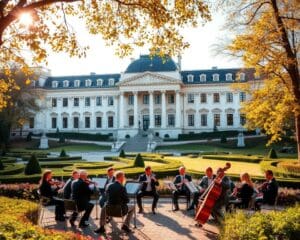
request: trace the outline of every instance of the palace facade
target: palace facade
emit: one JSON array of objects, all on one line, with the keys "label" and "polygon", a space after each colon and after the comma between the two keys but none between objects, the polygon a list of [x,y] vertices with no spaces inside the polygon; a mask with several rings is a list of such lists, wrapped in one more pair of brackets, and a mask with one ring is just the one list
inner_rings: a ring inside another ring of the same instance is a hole
[{"label": "palace facade", "polygon": [[42,110],[31,117],[26,127],[29,131],[38,132],[54,132],[58,129],[62,132],[77,132],[113,134],[119,138],[125,138],[128,134],[131,138],[138,133],[139,129],[150,130],[161,137],[175,138],[181,133],[212,131],[215,127],[221,130],[241,130],[245,121],[244,115],[240,113],[241,104],[249,97],[244,92],[234,91],[231,87],[232,83],[238,80],[242,82],[255,81],[253,69],[216,69],[187,71],[181,70],[180,64],[176,63],[171,59],[152,58],[148,55],[141,55],[139,59],[133,60],[129,65],[124,73],[118,74],[94,74],[79,76],[64,76],[54,77],[46,74],[41,76],[35,87],[42,93],[41,104]]}]

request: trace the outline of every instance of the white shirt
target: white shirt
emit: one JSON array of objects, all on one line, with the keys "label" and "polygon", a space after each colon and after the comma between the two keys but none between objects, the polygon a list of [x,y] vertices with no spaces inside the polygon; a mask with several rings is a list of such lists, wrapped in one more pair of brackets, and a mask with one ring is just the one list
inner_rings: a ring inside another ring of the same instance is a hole
[{"label": "white shirt", "polygon": [[147,180],[147,184],[146,191],[151,191],[152,190],[151,183],[151,176],[146,175]]}]

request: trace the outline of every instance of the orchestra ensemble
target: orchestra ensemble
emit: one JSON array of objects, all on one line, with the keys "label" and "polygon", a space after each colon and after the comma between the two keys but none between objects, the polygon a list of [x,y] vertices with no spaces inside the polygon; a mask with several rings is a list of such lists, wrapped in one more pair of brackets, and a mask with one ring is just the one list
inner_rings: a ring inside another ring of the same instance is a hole
[{"label": "orchestra ensemble", "polygon": [[[89,218],[92,211],[95,206],[91,201],[91,196],[97,191],[100,196],[98,205],[101,209],[99,227],[93,231],[98,234],[105,233],[105,224],[111,221],[112,217],[124,217],[122,228],[126,233],[131,233],[130,224],[131,220],[135,211],[135,204],[130,203],[130,196],[136,199],[139,214],[144,214],[142,200],[145,196],[153,198],[151,212],[156,215],[157,204],[159,200],[159,196],[157,188],[160,184],[157,177],[152,171],[151,166],[146,166],[144,174],[140,175],[138,179],[135,183],[138,187],[134,195],[130,195],[126,187],[126,182],[125,173],[121,171],[116,171],[111,167],[107,169],[107,176],[105,177],[103,186],[99,187],[97,183],[89,179],[87,171],[83,170],[74,170],[70,178],[65,183],[53,179],[51,170],[45,170],[40,181],[39,192],[42,197],[49,199],[47,205],[55,205],[55,221],[65,221],[67,218],[64,207],[64,199],[75,201],[78,211],[74,211],[69,219],[71,226],[76,227],[75,223],[80,212],[82,213],[78,226],[84,228],[89,226]],[[196,226],[200,227],[208,221],[213,221],[217,224],[221,224],[224,217],[224,212],[234,208],[259,210],[262,204],[274,205],[278,194],[278,185],[271,170],[266,170],[265,175],[266,181],[260,185],[253,183],[249,174],[245,172],[240,175],[240,182],[235,184],[224,172],[231,167],[229,162],[224,168],[220,168],[214,173],[212,168],[208,167],[205,172],[205,176],[201,178],[198,185],[193,184],[192,176],[187,174],[184,166],[179,168],[179,173],[171,183],[173,211],[179,211],[178,197],[184,196],[189,204],[186,211],[194,211]]]}]

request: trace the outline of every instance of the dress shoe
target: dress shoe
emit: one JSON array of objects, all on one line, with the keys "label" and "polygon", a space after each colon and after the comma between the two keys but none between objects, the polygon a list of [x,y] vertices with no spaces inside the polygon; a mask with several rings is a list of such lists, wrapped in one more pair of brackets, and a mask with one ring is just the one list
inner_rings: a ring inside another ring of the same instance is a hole
[{"label": "dress shoe", "polygon": [[85,228],[89,226],[91,224],[87,223],[80,223],[79,226],[81,228]]},{"label": "dress shoe", "polygon": [[75,222],[74,224],[75,221],[71,219],[70,218],[69,222],[71,226],[71,227],[75,227]]},{"label": "dress shoe", "polygon": [[127,233],[131,233],[132,231],[127,225],[123,225],[121,229]]},{"label": "dress shoe", "polygon": [[105,233],[105,229],[104,226],[101,226],[101,227],[93,231],[98,234],[102,234]]},{"label": "dress shoe", "polygon": [[144,212],[143,208],[140,208],[138,212],[140,214]]}]

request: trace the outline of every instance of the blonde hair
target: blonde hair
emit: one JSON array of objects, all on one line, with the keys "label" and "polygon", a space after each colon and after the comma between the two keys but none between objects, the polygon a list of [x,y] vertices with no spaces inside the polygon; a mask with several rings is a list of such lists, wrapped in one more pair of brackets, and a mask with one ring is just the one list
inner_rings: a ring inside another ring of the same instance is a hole
[{"label": "blonde hair", "polygon": [[241,182],[247,183],[249,186],[253,187],[253,183],[250,176],[246,171],[244,174],[243,172],[240,176]]}]

